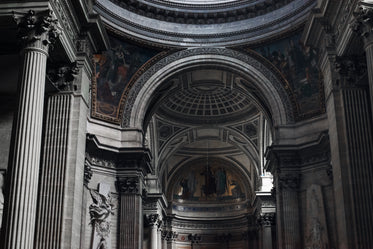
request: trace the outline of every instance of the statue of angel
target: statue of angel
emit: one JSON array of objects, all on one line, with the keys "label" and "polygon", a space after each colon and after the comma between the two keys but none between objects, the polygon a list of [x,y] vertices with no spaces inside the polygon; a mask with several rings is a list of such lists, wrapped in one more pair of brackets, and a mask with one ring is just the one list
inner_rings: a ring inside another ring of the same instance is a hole
[{"label": "statue of angel", "polygon": [[114,207],[114,203],[113,205],[112,200],[109,194],[106,196],[102,194],[95,190],[90,189],[90,193],[94,203],[90,205],[89,210],[90,218],[91,216],[90,224],[93,224],[100,223],[106,220],[110,214],[115,214],[113,213]]}]

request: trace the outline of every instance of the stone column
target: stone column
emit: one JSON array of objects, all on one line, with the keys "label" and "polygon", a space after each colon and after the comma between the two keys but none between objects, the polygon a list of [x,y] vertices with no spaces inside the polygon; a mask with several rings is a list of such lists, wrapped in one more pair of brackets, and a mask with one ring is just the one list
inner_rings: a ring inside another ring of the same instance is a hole
[{"label": "stone column", "polygon": [[150,238],[150,249],[162,249],[158,247],[159,240],[158,235],[158,229],[160,220],[159,219],[159,215],[157,214],[151,214],[146,216],[146,222],[150,228],[151,229]]},{"label": "stone column", "polygon": [[264,213],[266,214],[262,214],[259,218],[259,223],[261,226],[262,249],[273,249],[273,247],[272,240],[273,242],[272,233],[272,228],[275,223],[275,214],[273,213]]},{"label": "stone column", "polygon": [[58,34],[56,28],[56,20],[53,19],[51,11],[48,10],[43,12],[38,12],[30,11],[26,14],[15,14],[14,16],[19,28],[19,34],[23,44],[23,62],[18,89],[19,95],[18,109],[15,118],[15,123],[12,140],[12,144],[9,163],[9,195],[7,201],[7,206],[5,212],[5,225],[3,241],[5,248],[15,248],[19,249],[28,248],[34,248],[34,240],[37,194],[41,146],[44,95],[48,50],[50,43],[54,41]]},{"label": "stone column", "polygon": [[125,177],[118,178],[117,185],[120,196],[120,209],[119,213],[120,221],[119,245],[118,247],[122,249],[141,249],[142,245],[143,231],[143,217],[142,196],[141,196],[143,180],[141,176],[129,176]]},{"label": "stone column", "polygon": [[370,4],[361,2],[356,12],[354,13],[355,19],[352,25],[353,31],[354,31],[363,38],[367,64],[369,82],[370,94],[370,101],[371,111],[373,114],[373,3]]}]

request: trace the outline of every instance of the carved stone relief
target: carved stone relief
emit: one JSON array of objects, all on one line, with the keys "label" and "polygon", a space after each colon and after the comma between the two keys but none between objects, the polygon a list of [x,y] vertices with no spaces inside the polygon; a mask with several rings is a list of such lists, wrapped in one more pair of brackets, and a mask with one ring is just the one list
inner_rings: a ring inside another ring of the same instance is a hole
[{"label": "carved stone relief", "polygon": [[93,234],[92,249],[107,249],[111,248],[110,235],[110,229],[111,225],[109,217],[113,214],[114,206],[113,202],[110,196],[110,186],[106,184],[100,183],[98,192],[97,190],[90,189],[90,192],[93,202],[89,207],[89,213],[91,218],[90,223],[93,227]]},{"label": "carved stone relief", "polygon": [[306,249],[325,249],[329,248],[328,233],[326,222],[325,213],[322,190],[320,185],[311,185],[307,190],[307,213],[306,211],[307,216],[306,221],[305,241]]}]

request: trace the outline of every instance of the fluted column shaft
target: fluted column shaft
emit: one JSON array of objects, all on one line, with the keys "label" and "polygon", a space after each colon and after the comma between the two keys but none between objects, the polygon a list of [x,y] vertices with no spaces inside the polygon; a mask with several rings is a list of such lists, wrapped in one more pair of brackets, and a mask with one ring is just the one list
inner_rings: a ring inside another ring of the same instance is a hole
[{"label": "fluted column shaft", "polygon": [[40,159],[41,141],[43,114],[43,107],[47,57],[47,51],[36,47],[28,47],[24,49],[23,63],[19,88],[19,99],[17,115],[16,115],[14,135],[10,166],[11,176],[9,190],[8,207],[6,215],[7,222],[6,226],[5,248],[33,248],[34,231],[36,212],[37,191]]},{"label": "fluted column shaft", "polygon": [[149,248],[154,249],[158,249],[158,231],[157,231],[158,229],[156,224],[154,224],[151,228],[151,247]]},{"label": "fluted column shaft", "polygon": [[295,190],[289,189],[285,189],[282,193],[283,210],[284,230],[284,249],[300,248],[300,240],[299,213],[298,198],[298,194]]},{"label": "fluted column shaft", "polygon": [[66,170],[69,132],[72,98],[72,94],[57,94],[48,98],[44,148],[42,163],[41,176],[39,207],[38,218],[36,230],[37,230],[35,248],[41,249],[56,248],[61,248],[61,240],[63,223],[62,220],[63,213],[64,185]]},{"label": "fluted column shaft", "polygon": [[369,81],[370,95],[371,110],[373,114],[373,41],[371,41],[365,48],[367,61],[367,65]]},{"label": "fluted column shaft", "polygon": [[48,10],[37,13],[30,11],[27,13],[15,13],[14,18],[18,26],[18,30],[23,42],[22,59],[22,64],[18,89],[19,94],[17,114],[15,116],[11,150],[9,164],[9,192],[5,214],[5,228],[3,234],[4,248],[12,248],[16,249],[33,248],[36,211],[37,192],[40,160],[44,94],[47,61],[49,44],[54,41],[57,36],[56,25],[56,21],[52,17],[52,12]]},{"label": "fluted column shaft", "polygon": [[142,249],[143,231],[143,218],[142,197],[140,191],[141,187],[141,183],[139,177],[135,176],[136,177],[130,177],[122,178],[117,181],[117,184],[120,195],[120,211],[119,220],[120,218],[119,227],[120,232],[119,235],[119,248],[124,249]]}]

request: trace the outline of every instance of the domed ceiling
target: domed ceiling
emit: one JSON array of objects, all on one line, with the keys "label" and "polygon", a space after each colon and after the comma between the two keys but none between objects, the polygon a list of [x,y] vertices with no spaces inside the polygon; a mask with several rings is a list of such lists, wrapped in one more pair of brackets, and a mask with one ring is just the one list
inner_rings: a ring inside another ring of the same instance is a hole
[{"label": "domed ceiling", "polygon": [[204,69],[186,73],[179,78],[183,78],[181,89],[168,95],[161,103],[157,111],[158,114],[170,120],[187,124],[223,124],[236,122],[244,118],[246,119],[259,113],[259,111],[251,97],[234,86],[232,82],[234,76],[230,73],[213,69]]},{"label": "domed ceiling", "polygon": [[316,0],[230,0],[226,1],[220,0],[173,0],[169,1],[161,0],[97,0],[95,9],[100,14],[108,29],[127,38],[149,44],[154,46],[171,47],[214,46],[233,46],[252,43],[257,43],[298,27],[306,20],[309,12],[315,5]]}]

